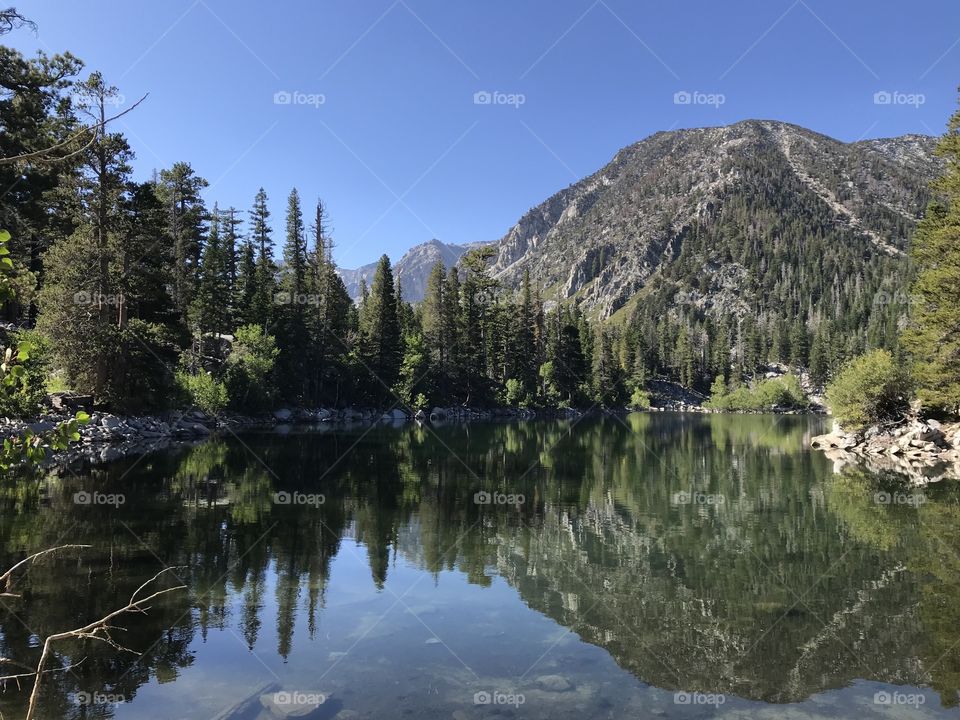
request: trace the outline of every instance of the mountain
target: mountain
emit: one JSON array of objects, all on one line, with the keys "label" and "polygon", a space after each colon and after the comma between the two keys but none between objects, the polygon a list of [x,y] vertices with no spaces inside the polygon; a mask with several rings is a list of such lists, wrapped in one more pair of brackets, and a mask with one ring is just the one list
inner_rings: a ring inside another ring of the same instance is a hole
[{"label": "mountain", "polygon": [[[428,275],[437,261],[441,261],[448,268],[456,264],[465,253],[486,243],[479,242],[460,245],[443,243],[435,238],[429,241],[415,246],[406,252],[394,265],[394,272],[400,279],[404,299],[409,302],[418,302],[423,299]],[[371,263],[356,269],[338,269],[350,295],[355,300],[359,298],[361,278],[366,280],[367,286],[371,284],[377,263]]]},{"label": "mountain", "polygon": [[[936,138],[919,135],[846,143],[794,125],[772,121],[747,120],[730,126],[661,132],[621,150],[604,168],[559,192],[525,214],[498,244],[492,270],[507,287],[518,287],[525,270],[543,287],[545,299],[572,299],[600,317],[609,317],[660,279],[672,277],[682,301],[701,310],[745,308],[776,288],[768,274],[778,270],[774,266],[807,264],[801,272],[860,272],[863,264],[873,264],[866,274],[889,277],[902,264],[906,243],[930,196],[926,187],[941,166],[934,153]],[[817,267],[825,247],[838,258],[829,268]]]}]

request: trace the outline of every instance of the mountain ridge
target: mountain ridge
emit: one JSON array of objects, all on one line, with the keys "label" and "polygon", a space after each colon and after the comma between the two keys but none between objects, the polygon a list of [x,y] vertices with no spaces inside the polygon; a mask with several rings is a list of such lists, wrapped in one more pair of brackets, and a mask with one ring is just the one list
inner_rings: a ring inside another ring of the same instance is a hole
[{"label": "mountain ridge", "polygon": [[[754,200],[765,195],[797,196],[800,205],[817,205],[816,211],[853,234],[869,240],[880,253],[902,257],[909,237],[928,200],[927,185],[941,165],[933,152],[937,139],[919,134],[845,142],[791,123],[766,120],[746,120],[730,125],[659,132],[619,150],[603,168],[557,192],[530,210],[495,244],[498,253],[491,264],[495,276],[508,287],[518,287],[525,271],[546,290],[545,296],[558,300],[573,300],[607,318],[636,295],[659,268],[676,261],[684,233],[695,225],[710,222],[731,195],[748,191]],[[755,170],[756,161],[769,162],[767,187],[745,187]],[[813,222],[811,232],[821,231]]]}]

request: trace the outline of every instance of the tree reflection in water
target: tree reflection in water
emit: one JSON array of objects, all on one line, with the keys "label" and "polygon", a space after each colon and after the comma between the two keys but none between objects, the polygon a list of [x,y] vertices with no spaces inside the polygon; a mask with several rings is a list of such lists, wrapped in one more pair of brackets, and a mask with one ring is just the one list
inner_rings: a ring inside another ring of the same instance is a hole
[{"label": "tree reflection in water", "polygon": [[[0,567],[9,566],[27,554],[66,541],[92,544],[94,549],[34,566],[17,584],[23,598],[0,607],[0,655],[35,663],[44,637],[122,606],[140,583],[168,564],[191,589],[189,596],[164,599],[147,614],[126,621],[122,644],[144,651],[143,657],[118,654],[103,644],[87,643],[68,648],[59,661],[88,657],[77,669],[51,675],[43,696],[43,718],[89,717],[74,701],[77,691],[112,692],[131,702],[145,682],[175,682],[213,631],[235,632],[252,651],[266,627],[276,632],[275,654],[288,661],[298,647],[319,640],[333,560],[346,551],[365,553],[372,586],[382,590],[399,562],[429,574],[436,583],[445,571],[458,571],[480,592],[501,576],[526,605],[604,650],[641,682],[669,690],[696,690],[776,703],[799,701],[860,678],[936,689],[944,706],[955,707],[960,683],[960,535],[960,494],[952,485],[927,488],[921,505],[876,502],[877,492],[904,492],[897,479],[850,470],[835,476],[824,458],[806,449],[819,421],[797,417],[633,415],[626,418],[448,426],[434,430],[414,426],[321,430],[215,439],[187,449],[6,484],[0,491]],[[76,505],[73,493],[96,490],[126,495],[120,508]],[[473,494],[481,490],[524,495],[520,506],[476,505]],[[29,690],[10,687],[0,696],[0,713],[18,718]],[[277,493],[314,497],[315,503],[277,503]]]}]

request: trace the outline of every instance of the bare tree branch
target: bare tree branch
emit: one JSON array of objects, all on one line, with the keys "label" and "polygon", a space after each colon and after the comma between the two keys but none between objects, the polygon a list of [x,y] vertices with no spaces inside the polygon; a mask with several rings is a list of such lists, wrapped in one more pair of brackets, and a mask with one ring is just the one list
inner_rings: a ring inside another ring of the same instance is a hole
[{"label": "bare tree branch", "polygon": [[35,563],[42,557],[58,552],[70,549],[83,549],[90,548],[90,545],[69,544],[55,547],[32,554],[12,567],[0,576],[0,586],[6,585],[7,592],[0,594],[0,598],[5,597],[19,597],[19,595],[9,592],[12,588],[12,578],[15,571],[26,565]]},{"label": "bare tree branch", "polygon": [[17,11],[15,7],[9,7],[0,11],[0,35],[4,35],[16,29],[24,27],[28,27],[35,33],[37,29],[37,25],[34,21],[30,20]]},{"label": "bare tree branch", "polygon": [[148,603],[169,593],[187,589],[185,585],[178,586],[158,591],[139,600],[134,599],[149,583],[153,582],[162,574],[170,570],[168,567],[135,591],[128,605],[112,612],[100,619],[76,629],[48,636],[44,643],[40,659],[33,673],[35,679],[25,720],[34,720],[36,712],[43,674],[47,672],[44,668],[51,653],[53,644],[66,639],[86,639],[104,642],[121,651],[125,651],[140,655],[136,651],[123,647],[110,636],[110,630],[120,629],[110,624],[113,619],[127,613],[146,613],[150,608]]},{"label": "bare tree branch", "polygon": [[[83,151],[92,145],[96,138],[96,131],[104,127],[109,123],[125,115],[133,110],[149,96],[148,92],[130,107],[120,113],[88,126],[85,126],[61,142],[47,148],[10,157],[0,158],[0,166],[31,160],[37,160],[43,162],[58,162],[69,158]],[[46,157],[58,150],[66,147],[78,140],[87,133],[91,133],[91,137],[83,146],[60,157]]]}]

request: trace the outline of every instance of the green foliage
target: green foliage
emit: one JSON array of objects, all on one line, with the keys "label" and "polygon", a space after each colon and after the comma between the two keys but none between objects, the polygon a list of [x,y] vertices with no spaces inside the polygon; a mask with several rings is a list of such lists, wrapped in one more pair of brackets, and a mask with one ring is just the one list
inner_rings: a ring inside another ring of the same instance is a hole
[{"label": "green foliage", "polygon": [[[31,362],[31,353],[42,348],[42,341],[21,339],[17,346],[4,348],[0,365],[0,407],[12,409],[30,409],[43,387],[42,372],[37,370],[39,360]],[[26,432],[18,436],[5,438],[0,451],[0,470],[5,471],[20,465],[35,467],[46,459],[48,452],[66,449],[70,443],[80,439],[79,427],[89,421],[89,415],[80,411],[73,419],[58,424],[53,430],[45,433]],[[0,231],[0,302],[16,298],[10,280],[14,267],[9,255],[10,234],[6,231]]]},{"label": "green foliage", "polygon": [[515,378],[509,378],[505,384],[502,399],[505,404],[512,407],[526,407],[529,403],[529,397],[522,382]]},{"label": "green foliage", "polygon": [[884,350],[875,350],[850,362],[827,387],[827,399],[833,415],[842,426],[854,430],[860,430],[879,422],[898,419],[908,407],[911,390],[911,381],[906,371],[900,366],[889,352]]},{"label": "green foliage", "polygon": [[794,375],[788,374],[780,377],[763,380],[752,386],[739,386],[728,391],[720,376],[716,379],[711,387],[711,399],[704,405],[715,409],[733,411],[762,411],[766,410],[804,407],[807,403],[798,378]]},{"label": "green foliage", "polygon": [[231,407],[236,410],[257,412],[269,409],[276,396],[277,388],[274,372],[276,360],[280,352],[272,335],[267,334],[261,326],[256,324],[242,326],[236,330],[236,337],[226,363],[226,369],[224,375],[224,384]]},{"label": "green foliage", "polygon": [[911,326],[902,334],[902,344],[914,361],[912,370],[918,386],[919,396],[925,407],[960,415],[960,110],[950,118],[947,131],[939,143],[937,152],[945,161],[946,172],[933,186],[938,198],[932,203],[914,235],[911,248],[911,258],[916,268],[916,275],[911,291]]},{"label": "green foliage", "polygon": [[226,409],[229,403],[229,395],[226,385],[214,378],[212,374],[205,372],[193,374],[181,370],[176,376],[179,387],[188,399],[191,405],[205,413],[212,415],[218,415]]},{"label": "green foliage", "polygon": [[390,403],[390,390],[400,377],[401,361],[401,339],[394,280],[389,258],[384,254],[378,262],[369,296],[361,309],[360,322],[361,343],[360,358],[367,373],[367,389],[371,400]]},{"label": "green foliage", "polygon": [[7,392],[0,394],[0,416],[13,417],[32,417],[40,412],[47,393],[46,383],[48,372],[48,359],[46,343],[43,337],[34,331],[20,331],[12,334],[10,340],[16,349],[15,364],[9,364],[6,379],[10,381],[7,385]]},{"label": "green foliage", "polygon": [[630,398],[629,407],[638,410],[649,409],[651,405],[651,398],[649,393],[644,390],[637,388],[632,393]]}]

